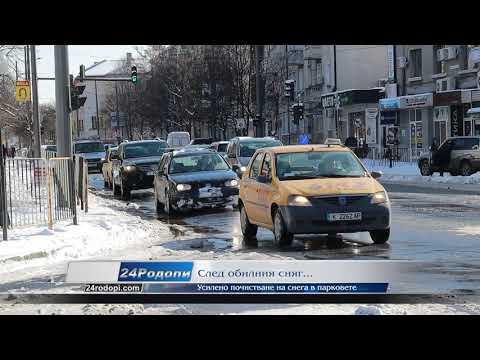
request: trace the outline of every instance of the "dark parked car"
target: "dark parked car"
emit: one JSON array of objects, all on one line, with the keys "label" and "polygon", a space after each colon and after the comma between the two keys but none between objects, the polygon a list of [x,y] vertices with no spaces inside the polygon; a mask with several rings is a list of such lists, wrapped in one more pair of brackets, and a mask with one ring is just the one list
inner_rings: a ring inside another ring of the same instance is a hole
[{"label": "dark parked car", "polygon": [[184,149],[165,153],[161,160],[154,182],[156,208],[158,212],[163,211],[168,214],[177,211],[192,209],[222,207],[229,205],[236,205],[238,198],[238,190],[239,180],[236,174],[231,169],[223,157],[211,149]]},{"label": "dark parked car", "polygon": [[428,176],[436,172],[448,172],[453,176],[461,175],[464,176],[469,176],[480,170],[480,136],[458,137],[448,138],[441,144],[439,148],[427,154],[422,155],[418,160],[418,164],[420,171],[423,176]]},{"label": "dark parked car", "polygon": [[120,195],[122,199],[129,199],[132,190],[147,189],[153,187],[153,183],[154,175],[158,167],[159,162],[167,147],[166,141],[158,140],[143,140],[141,141],[133,141],[121,143],[118,147],[118,155],[113,158],[112,168],[113,182],[113,187],[114,195]]}]

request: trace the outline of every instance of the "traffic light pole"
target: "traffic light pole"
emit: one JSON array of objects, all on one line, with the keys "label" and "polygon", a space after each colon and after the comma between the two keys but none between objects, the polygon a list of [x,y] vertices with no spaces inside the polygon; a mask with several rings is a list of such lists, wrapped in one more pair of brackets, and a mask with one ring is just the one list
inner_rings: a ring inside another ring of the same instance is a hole
[{"label": "traffic light pole", "polygon": [[35,45],[30,45],[31,65],[31,69],[33,104],[33,123],[34,137],[33,141],[34,147],[33,146],[34,153],[34,157],[40,158],[41,154],[40,152],[41,146],[40,122],[39,117],[39,111],[38,90],[36,62],[36,49]]},{"label": "traffic light pole", "polygon": [[56,117],[57,156],[62,157],[72,157],[72,138],[71,123],[69,118],[70,110],[70,89],[69,78],[68,55],[68,45],[54,45],[55,67],[55,83]]}]

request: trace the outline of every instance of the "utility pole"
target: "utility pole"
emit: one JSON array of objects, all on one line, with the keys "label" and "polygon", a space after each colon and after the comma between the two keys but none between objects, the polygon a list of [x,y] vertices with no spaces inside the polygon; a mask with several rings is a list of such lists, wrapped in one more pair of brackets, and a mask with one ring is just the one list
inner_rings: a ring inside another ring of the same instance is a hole
[{"label": "utility pole", "polygon": [[[288,133],[288,145],[292,144],[291,143],[290,124],[289,110],[290,106],[290,98],[287,98],[287,107],[286,111],[287,115]],[[285,56],[286,76],[286,80],[289,80],[288,57],[288,45],[285,45]]]},{"label": "utility pole", "polygon": [[40,122],[39,115],[38,89],[37,77],[36,60],[36,50],[35,45],[30,45],[31,65],[31,69],[32,73],[31,75],[32,79],[31,84],[32,82],[33,107],[33,121],[34,137],[33,141],[34,145],[34,157],[40,158],[41,154],[40,152],[41,146]]},{"label": "utility pole", "polygon": [[54,45],[55,67],[55,83],[56,117],[56,127],[57,153],[59,157],[72,157],[72,135],[71,124],[69,116],[70,110],[70,91],[69,78],[68,55],[68,45]]},{"label": "utility pole", "polygon": [[95,91],[96,109],[96,113],[97,129],[98,135],[100,139],[100,122],[99,118],[98,103],[98,97],[97,86],[97,82],[96,80],[94,81],[95,87]]}]

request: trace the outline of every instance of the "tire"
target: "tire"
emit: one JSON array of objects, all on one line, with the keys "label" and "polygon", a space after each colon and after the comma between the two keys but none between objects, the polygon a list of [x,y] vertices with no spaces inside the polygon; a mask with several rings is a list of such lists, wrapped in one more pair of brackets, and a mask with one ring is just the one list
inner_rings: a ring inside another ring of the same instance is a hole
[{"label": "tire", "polygon": [[428,160],[422,160],[420,164],[420,172],[422,176],[431,176],[432,173],[430,167]]},{"label": "tire", "polygon": [[293,241],[293,234],[289,232],[287,228],[280,210],[276,209],[274,216],[274,241],[275,245],[279,247],[283,247],[290,246]]},{"label": "tire", "polygon": [[240,206],[240,217],[241,229],[243,237],[246,242],[250,242],[254,240],[256,236],[258,230],[258,226],[251,224],[249,220],[244,206]]},{"label": "tire", "polygon": [[458,172],[454,171],[450,171],[450,175],[453,176],[457,176],[460,174]]},{"label": "tire", "polygon": [[390,229],[385,229],[383,230],[378,230],[370,231],[370,236],[372,240],[375,244],[382,244],[386,243],[389,239],[390,231]]},{"label": "tire", "polygon": [[466,161],[463,161],[460,166],[460,174],[463,176],[468,176],[472,175],[472,168],[470,162]]},{"label": "tire", "polygon": [[127,186],[123,184],[123,181],[121,181],[120,190],[122,200],[129,200],[131,196],[131,191]]},{"label": "tire", "polygon": [[172,207],[169,196],[168,192],[166,190],[165,194],[165,198],[164,211],[167,215],[172,215],[176,212],[175,211]]},{"label": "tire", "polygon": [[113,192],[114,196],[120,196],[121,190],[120,192],[120,188],[119,186],[115,184],[115,180],[113,180],[113,185],[112,183],[113,188]]}]

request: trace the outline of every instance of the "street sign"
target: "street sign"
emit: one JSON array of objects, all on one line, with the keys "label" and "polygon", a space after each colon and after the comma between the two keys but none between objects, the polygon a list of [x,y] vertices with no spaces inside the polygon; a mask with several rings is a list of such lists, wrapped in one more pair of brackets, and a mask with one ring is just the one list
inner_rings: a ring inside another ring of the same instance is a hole
[{"label": "street sign", "polygon": [[19,102],[30,102],[31,100],[30,84],[28,80],[17,80],[16,83],[16,101]]}]

